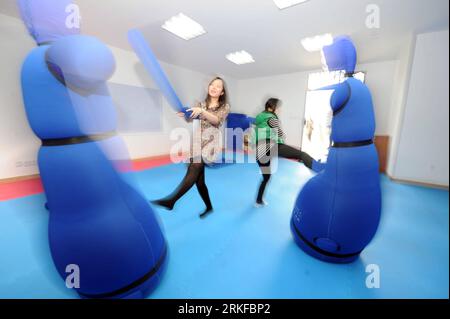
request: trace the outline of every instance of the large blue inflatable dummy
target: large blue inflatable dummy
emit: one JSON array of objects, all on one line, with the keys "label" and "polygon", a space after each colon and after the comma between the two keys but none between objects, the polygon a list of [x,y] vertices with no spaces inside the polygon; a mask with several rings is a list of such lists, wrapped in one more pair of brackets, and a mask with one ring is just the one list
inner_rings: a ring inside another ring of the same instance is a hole
[{"label": "large blue inflatable dummy", "polygon": [[334,115],[332,122],[332,131],[331,138],[333,142],[325,169],[306,183],[298,196],[291,221],[291,229],[296,242],[305,252],[324,261],[338,263],[348,263],[355,260],[375,235],[380,220],[381,202],[378,156],[373,142],[375,130],[375,120],[371,95],[367,87],[361,82],[352,77],[356,64],[356,50],[351,40],[347,37],[337,37],[332,45],[323,48],[323,54],[329,71],[345,70],[347,78],[343,83],[335,86],[331,99],[331,104]]},{"label": "large blue inflatable dummy", "polygon": [[23,0],[18,2],[22,16],[29,30],[40,46],[31,51],[23,64],[21,77],[24,102],[28,119],[33,131],[43,141],[38,156],[39,168],[48,202],[49,214],[49,243],[52,257],[57,270],[64,279],[68,279],[68,270],[79,269],[79,285],[72,286],[82,298],[140,298],[145,296],[156,286],[165,267],[167,252],[166,242],[156,216],[144,197],[120,175],[118,160],[113,153],[120,153],[124,146],[119,137],[115,136],[116,124],[116,114],[106,83],[115,70],[114,58],[108,47],[93,37],[79,35],[79,30],[68,29],[65,19],[71,0]]},{"label": "large blue inflatable dummy", "polygon": [[248,130],[251,126],[254,121],[254,119],[244,114],[230,113],[227,118],[227,123],[226,127],[230,130],[227,136],[227,149],[235,152],[238,151],[243,151],[244,143],[244,139],[245,133],[248,133]]}]

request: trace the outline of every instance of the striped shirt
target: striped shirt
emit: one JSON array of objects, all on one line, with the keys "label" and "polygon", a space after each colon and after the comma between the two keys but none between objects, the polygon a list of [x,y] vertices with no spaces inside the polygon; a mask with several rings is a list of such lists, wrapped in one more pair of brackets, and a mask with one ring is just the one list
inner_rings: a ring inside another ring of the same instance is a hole
[{"label": "striped shirt", "polygon": [[[276,142],[272,140],[261,140],[257,142],[257,147],[256,156],[257,160],[263,160],[267,157],[271,157],[270,154],[271,153],[274,146],[275,146]],[[267,122],[270,128],[274,129],[277,133],[280,138],[284,139],[285,135],[281,127],[281,125],[279,119],[272,117]]]},{"label": "striped shirt", "polygon": [[281,125],[279,119],[273,117],[268,120],[268,124],[271,128],[276,130],[278,135],[281,139],[284,139],[285,137],[285,135],[281,127]]}]

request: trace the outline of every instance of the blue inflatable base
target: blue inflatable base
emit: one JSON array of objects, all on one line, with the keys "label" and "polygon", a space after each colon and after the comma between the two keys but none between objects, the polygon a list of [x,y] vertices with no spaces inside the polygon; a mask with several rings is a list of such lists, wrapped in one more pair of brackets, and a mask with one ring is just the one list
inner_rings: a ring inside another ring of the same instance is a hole
[{"label": "blue inflatable base", "polygon": [[341,264],[346,264],[351,263],[355,261],[359,258],[359,254],[346,258],[329,256],[326,252],[320,254],[320,248],[316,247],[302,239],[294,223],[292,218],[290,223],[292,235],[293,235],[295,243],[306,253],[311,256],[322,261],[330,263]]},{"label": "blue inflatable base", "polygon": [[161,281],[162,276],[163,276],[167,269],[169,254],[168,249],[166,244],[166,250],[160,258],[159,266],[157,263],[154,267],[149,273],[135,282],[131,284],[127,287],[122,288],[123,292],[114,292],[106,294],[103,296],[87,296],[81,293],[78,295],[83,299],[143,299],[152,294],[155,289],[157,288]]}]

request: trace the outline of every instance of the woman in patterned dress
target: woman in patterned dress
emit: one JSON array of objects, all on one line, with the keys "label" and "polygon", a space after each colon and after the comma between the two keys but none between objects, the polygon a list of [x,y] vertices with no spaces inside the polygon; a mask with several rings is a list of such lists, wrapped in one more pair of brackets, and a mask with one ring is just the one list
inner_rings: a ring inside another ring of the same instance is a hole
[{"label": "woman in patterned dress", "polygon": [[[210,82],[208,89],[208,94],[204,102],[188,110],[192,112],[191,119],[200,119],[201,123],[201,127],[200,134],[194,134],[194,138],[193,149],[186,175],[175,191],[168,197],[152,202],[155,204],[172,211],[176,203],[182,196],[192,188],[195,183],[201,197],[205,204],[206,208],[199,216],[203,218],[212,212],[213,208],[205,181],[205,164],[214,162],[221,149],[221,134],[220,129],[227,117],[230,111],[230,107],[228,103],[227,92],[224,79],[217,77]],[[184,117],[184,113],[178,113],[179,117]]]}]

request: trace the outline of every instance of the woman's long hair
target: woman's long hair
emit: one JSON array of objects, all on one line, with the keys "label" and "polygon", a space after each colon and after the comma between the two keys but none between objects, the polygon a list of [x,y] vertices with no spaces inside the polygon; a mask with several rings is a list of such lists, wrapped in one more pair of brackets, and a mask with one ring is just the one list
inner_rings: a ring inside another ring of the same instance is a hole
[{"label": "woman's long hair", "polygon": [[207,96],[205,100],[206,106],[209,107],[211,101],[211,97],[209,94],[209,88],[212,84],[214,81],[218,80],[222,81],[223,87],[223,93],[219,98],[219,107],[226,105],[228,102],[228,98],[226,84],[224,80],[220,77],[216,77],[209,83],[208,87],[208,91]]}]

